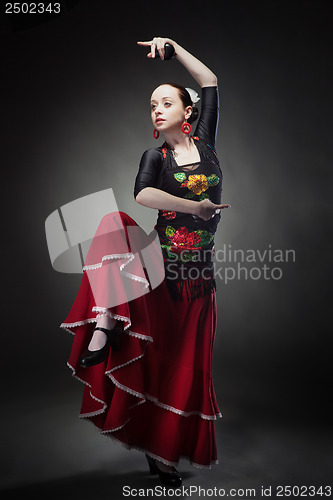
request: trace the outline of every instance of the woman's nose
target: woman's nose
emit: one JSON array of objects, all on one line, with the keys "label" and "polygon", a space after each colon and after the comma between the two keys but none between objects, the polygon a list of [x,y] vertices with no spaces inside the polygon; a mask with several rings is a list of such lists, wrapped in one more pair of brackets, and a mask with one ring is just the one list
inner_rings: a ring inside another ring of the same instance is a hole
[{"label": "woman's nose", "polygon": [[156,104],[155,111],[156,113],[161,114],[163,111],[163,107],[164,109],[163,103],[158,103],[160,104]]}]

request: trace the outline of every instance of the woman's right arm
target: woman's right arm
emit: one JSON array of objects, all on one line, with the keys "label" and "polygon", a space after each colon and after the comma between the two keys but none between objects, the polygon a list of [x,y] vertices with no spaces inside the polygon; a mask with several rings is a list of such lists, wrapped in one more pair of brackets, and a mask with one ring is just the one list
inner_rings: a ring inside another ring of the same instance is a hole
[{"label": "woman's right arm", "polygon": [[220,209],[228,208],[232,205],[226,204],[213,204],[210,200],[206,199],[199,201],[190,200],[178,197],[177,197],[159,189],[151,187],[146,187],[140,191],[136,197],[137,203],[150,208],[161,210],[176,211],[176,212],[189,213],[197,216],[205,220],[211,219]]},{"label": "woman's right arm", "polygon": [[145,187],[138,193],[135,199],[140,204],[154,209],[181,212],[185,213],[196,214],[196,209],[197,202],[193,200],[184,199],[170,194],[162,190],[152,187]]},{"label": "woman's right arm", "polygon": [[209,220],[216,212],[216,210],[231,206],[226,204],[217,205],[206,199],[199,201],[190,200],[175,196],[157,188],[161,166],[160,162],[161,160],[159,152],[155,149],[150,149],[144,153],[140,162],[139,171],[136,178],[134,191],[134,195],[136,202],[142,205],[153,209],[173,211],[196,215],[204,220]]}]

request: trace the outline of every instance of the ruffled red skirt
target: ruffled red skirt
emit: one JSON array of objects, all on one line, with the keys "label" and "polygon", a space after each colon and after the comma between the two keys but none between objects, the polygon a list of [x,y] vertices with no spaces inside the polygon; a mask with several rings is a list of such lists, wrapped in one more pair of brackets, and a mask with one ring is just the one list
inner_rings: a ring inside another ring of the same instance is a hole
[{"label": "ruffled red skirt", "polygon": [[[193,300],[173,301],[164,279],[153,289],[140,259],[135,259],[128,235],[128,229],[139,228],[134,220],[122,211],[105,216],[102,220],[86,257],[83,278],[75,301],[62,327],[75,335],[68,363],[75,377],[85,384],[80,417],[90,420],[103,433],[129,448],[140,450],[170,465],[177,465],[181,457],[189,459],[192,465],[206,467],[218,462],[214,422],[221,416],[216,400],[212,378],[212,356],[216,327],[216,302],[215,291]],[[102,313],[124,322],[125,328],[120,351],[113,352],[111,347],[107,359],[98,365],[83,369],[78,362],[89,343],[98,317]],[[124,277],[119,275],[124,272],[128,283],[124,285]],[[104,286],[104,295],[97,291]],[[148,261],[154,260],[154,250]],[[123,236],[118,236],[121,227]],[[126,295],[130,300],[124,301]]]}]

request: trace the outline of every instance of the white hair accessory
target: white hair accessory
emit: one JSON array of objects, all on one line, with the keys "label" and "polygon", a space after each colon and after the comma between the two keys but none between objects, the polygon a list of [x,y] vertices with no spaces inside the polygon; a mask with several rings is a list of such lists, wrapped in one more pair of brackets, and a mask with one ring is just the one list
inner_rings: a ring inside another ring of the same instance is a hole
[{"label": "white hair accessory", "polygon": [[186,88],[190,96],[191,100],[193,104],[197,103],[200,99],[200,98],[197,92],[194,90],[190,88]]}]

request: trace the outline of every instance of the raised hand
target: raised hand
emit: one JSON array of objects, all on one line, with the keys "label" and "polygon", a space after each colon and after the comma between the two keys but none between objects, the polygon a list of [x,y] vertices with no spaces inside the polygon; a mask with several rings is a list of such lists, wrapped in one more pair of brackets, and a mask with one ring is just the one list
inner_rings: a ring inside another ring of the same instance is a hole
[{"label": "raised hand", "polygon": [[150,51],[147,55],[147,57],[151,58],[155,58],[156,56],[156,51],[158,51],[160,58],[163,60],[165,56],[165,52],[164,47],[166,43],[168,43],[174,46],[175,42],[169,38],[155,37],[152,40],[148,41],[138,41],[137,43],[138,45],[150,47]]}]

